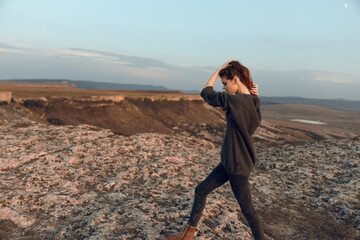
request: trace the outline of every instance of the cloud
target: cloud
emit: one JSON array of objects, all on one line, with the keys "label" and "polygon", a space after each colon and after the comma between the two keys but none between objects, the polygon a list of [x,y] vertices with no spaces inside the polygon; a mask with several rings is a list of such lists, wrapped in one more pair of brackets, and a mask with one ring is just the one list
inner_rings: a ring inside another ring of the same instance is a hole
[{"label": "cloud", "polygon": [[358,92],[360,88],[360,82],[359,84],[360,77],[346,74],[322,71],[303,70],[291,71],[280,71],[258,70],[253,70],[252,74],[254,82],[258,84],[260,94],[266,96],[292,96],[297,97],[318,98],[327,99],[342,98],[347,99],[360,100]]},{"label": "cloud", "polygon": [[26,50],[26,49],[18,47],[15,47],[11,45],[5,43],[1,43],[0,41],[0,52],[21,52],[25,50]]},{"label": "cloud", "polygon": [[148,68],[152,67],[159,68],[172,68],[173,66],[154,59],[150,58],[141,57],[125,55],[120,54],[101,51],[95,50],[76,48],[72,48],[67,50],[68,55],[69,54],[81,56],[93,57],[106,59],[111,60],[120,64],[125,64],[133,66],[135,66],[138,68]]},{"label": "cloud", "polygon": [[[154,80],[158,81],[157,84],[168,84],[167,87],[180,88],[184,85],[189,85],[193,83],[192,79],[200,79],[198,80],[206,79],[210,72],[214,71],[214,67],[181,67],[165,63],[156,59],[136,56],[132,56],[102,51],[78,48],[69,48],[61,51],[62,57],[67,58],[74,59],[78,57],[83,58],[82,61],[92,59],[98,61],[107,72],[124,75],[128,77],[142,79]],[[188,89],[200,88],[203,84],[195,84],[194,87]]]},{"label": "cloud", "polygon": [[115,74],[120,74],[132,77],[144,79],[148,79],[165,80],[169,81],[173,78],[173,74],[178,68],[175,66],[168,64],[162,62],[151,58],[147,58],[135,56],[124,55],[116,53],[107,52],[95,50],[87,49],[76,48],[72,48],[61,51],[65,57],[80,57],[90,59],[94,59],[100,62],[106,62],[107,66],[105,67],[107,71],[111,72]]},{"label": "cloud", "polygon": [[312,79],[316,81],[321,81],[335,83],[348,83],[350,82],[336,77],[316,77]]},{"label": "cloud", "polygon": [[181,67],[150,58],[136,56],[132,56],[96,50],[78,48],[62,49],[40,48],[30,48],[25,52],[6,52],[0,56],[0,79],[31,78],[51,78],[81,80],[106,81],[110,82],[129,83],[159,85],[174,89],[200,89],[208,77],[209,73],[204,68],[186,67]]},{"label": "cloud", "polygon": [[12,49],[23,50],[25,49],[23,48],[15,47],[11,45],[4,43],[0,42],[0,48]]},{"label": "cloud", "polygon": [[105,61],[116,62],[120,64],[128,64],[128,63],[123,61],[119,61],[118,58],[111,56],[106,55],[104,54],[96,53],[88,51],[82,51],[71,49],[67,49],[63,50],[59,50],[59,54],[61,54],[63,58],[68,58],[68,59],[76,57],[91,58],[92,58],[99,61]]},{"label": "cloud", "polygon": [[261,41],[265,43],[273,45],[277,45],[279,43],[274,40],[267,38],[262,38]]},{"label": "cloud", "polygon": [[312,79],[312,80],[317,81],[326,82],[336,84],[349,84],[358,83],[360,79],[360,77],[348,74],[339,73],[335,72],[317,71],[311,71]]}]

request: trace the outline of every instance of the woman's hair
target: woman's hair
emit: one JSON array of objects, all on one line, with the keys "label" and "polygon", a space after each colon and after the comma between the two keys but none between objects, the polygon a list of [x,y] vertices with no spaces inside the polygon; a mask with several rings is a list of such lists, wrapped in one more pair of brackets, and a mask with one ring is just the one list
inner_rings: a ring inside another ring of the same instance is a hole
[{"label": "woman's hair", "polygon": [[236,75],[244,85],[249,89],[253,88],[254,86],[249,70],[239,62],[237,61],[233,61],[229,63],[228,62],[228,66],[220,70],[219,75],[221,78],[224,77],[227,79],[232,80]]}]

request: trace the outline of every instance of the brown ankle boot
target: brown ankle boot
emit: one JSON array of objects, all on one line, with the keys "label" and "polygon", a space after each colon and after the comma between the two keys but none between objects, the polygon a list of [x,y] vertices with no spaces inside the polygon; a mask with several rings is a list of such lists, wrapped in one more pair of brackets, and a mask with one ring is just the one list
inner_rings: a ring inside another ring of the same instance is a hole
[{"label": "brown ankle boot", "polygon": [[175,235],[165,235],[165,238],[168,240],[193,240],[193,236],[196,230],[196,227],[191,227],[193,226],[186,225],[184,231]]}]

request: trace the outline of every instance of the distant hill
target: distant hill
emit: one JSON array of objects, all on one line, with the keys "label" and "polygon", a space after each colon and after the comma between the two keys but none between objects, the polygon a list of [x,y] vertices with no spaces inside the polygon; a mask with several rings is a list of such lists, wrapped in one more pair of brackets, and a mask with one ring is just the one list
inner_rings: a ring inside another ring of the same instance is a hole
[{"label": "distant hill", "polygon": [[[66,83],[80,89],[99,90],[155,90],[166,91],[173,90],[162,86],[146,85],[135,84],[113,83],[106,82],[84,81],[79,81],[63,79],[12,79],[10,80],[0,80],[1,81],[19,82],[38,83]],[[296,97],[269,97],[261,96],[262,104],[303,104],[312,105],[334,109],[357,111],[360,111],[360,101],[352,101],[341,99],[316,99]],[[196,90],[179,90],[185,93],[200,93],[200,91]]]},{"label": "distant hill", "polygon": [[102,90],[157,90],[166,90],[164,91],[171,90],[161,86],[148,85],[132,84],[112,83],[106,82],[84,81],[80,81],[61,79],[10,79],[12,80],[7,80],[5,81],[16,82],[39,83],[67,83],[81,89]]},{"label": "distant hill", "polygon": [[341,99],[313,99],[309,98],[293,97],[267,97],[261,96],[262,104],[301,104],[312,105],[329,108],[334,109],[347,110],[356,111],[360,111],[360,101],[352,101]]}]

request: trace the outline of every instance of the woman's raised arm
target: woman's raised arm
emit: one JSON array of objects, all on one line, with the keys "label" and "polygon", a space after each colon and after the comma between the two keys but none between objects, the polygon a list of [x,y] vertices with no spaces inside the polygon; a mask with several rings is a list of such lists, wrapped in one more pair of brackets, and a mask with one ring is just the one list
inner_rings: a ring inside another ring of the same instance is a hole
[{"label": "woman's raised arm", "polygon": [[211,88],[214,84],[219,75],[219,73],[221,70],[222,69],[227,67],[230,62],[234,61],[236,60],[230,60],[228,61],[217,69],[216,71],[210,78],[205,86],[206,87],[207,87],[211,86]]}]

